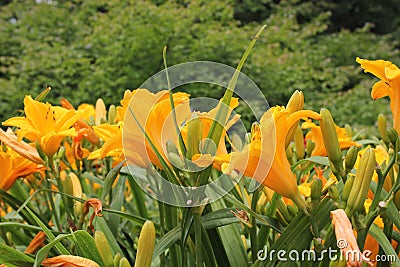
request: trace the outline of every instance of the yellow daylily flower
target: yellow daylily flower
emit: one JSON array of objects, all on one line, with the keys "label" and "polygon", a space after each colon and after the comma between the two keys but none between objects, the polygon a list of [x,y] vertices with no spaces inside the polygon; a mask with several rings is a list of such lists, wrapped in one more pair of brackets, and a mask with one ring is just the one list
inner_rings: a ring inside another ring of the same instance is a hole
[{"label": "yellow daylily flower", "polygon": [[[327,156],[327,151],[324,143],[322,134],[321,127],[310,121],[306,121],[302,123],[302,129],[310,129],[310,131],[306,134],[305,139],[310,140],[315,144],[315,148],[312,152],[311,156]],[[345,128],[341,128],[335,125],[336,131],[338,138],[340,149],[346,149],[352,146],[360,146],[356,142],[351,140],[351,137],[348,136]]]},{"label": "yellow daylily flower", "polygon": [[9,128],[6,132],[1,129],[0,130],[0,141],[19,154],[24,157],[38,164],[44,164],[44,162],[35,148],[21,140],[19,142],[17,137],[11,129]]},{"label": "yellow daylily flower", "polygon": [[0,150],[0,189],[4,190],[6,191],[10,189],[18,178],[27,176],[45,169],[44,166],[33,162],[29,160],[10,149],[7,149],[5,152]]},{"label": "yellow daylily flower", "polygon": [[123,125],[121,122],[117,125],[112,125],[108,123],[105,123],[98,126],[93,127],[94,131],[99,138],[105,141],[102,147],[92,152],[88,157],[89,160],[100,159],[106,157],[114,157],[114,161],[118,163],[125,159],[124,158],[122,143],[122,129]]},{"label": "yellow daylily flower", "polygon": [[232,152],[228,157],[224,155],[216,157],[215,161],[225,173],[230,173],[235,170],[258,181],[283,196],[292,199],[299,207],[305,211],[307,206],[298,189],[295,175],[292,173],[289,162],[286,156],[285,142],[287,134],[293,125],[303,118],[308,117],[315,119],[321,119],[319,114],[309,110],[304,110],[291,112],[282,107],[277,106],[272,108],[262,116],[260,123],[260,131],[255,131],[251,143],[246,146],[242,152]]},{"label": "yellow daylily flower", "polygon": [[2,124],[6,126],[15,126],[20,128],[17,132],[20,138],[24,137],[33,142],[38,142],[44,153],[48,156],[53,156],[57,151],[63,138],[67,136],[76,136],[76,131],[72,127],[76,121],[80,119],[83,115],[83,113],[77,111],[65,109],[65,108],[33,100],[31,96],[26,96],[24,100],[24,105],[25,117],[14,117],[7,120]]},{"label": "yellow daylily flower", "polygon": [[400,135],[400,69],[396,65],[389,61],[381,60],[368,60],[357,57],[356,60],[361,66],[365,72],[369,72],[377,77],[381,80],[374,84],[372,88],[371,95],[374,100],[382,97],[389,96],[390,100],[390,107],[392,112],[393,120],[393,126]]},{"label": "yellow daylily flower", "polygon": [[[156,149],[167,163],[165,147],[166,142],[171,140],[174,144],[178,144],[178,138],[172,114],[168,91],[164,90],[154,94],[144,89],[135,90],[126,113],[126,118],[124,122],[124,150],[126,158],[133,164],[142,167],[147,167],[151,162],[162,170],[162,165],[153,148],[147,140],[143,132],[143,128],[152,142]],[[179,92],[173,94],[174,105],[177,123],[180,127],[190,117],[189,100],[189,94]],[[132,113],[136,117],[136,121],[133,117]]]}]

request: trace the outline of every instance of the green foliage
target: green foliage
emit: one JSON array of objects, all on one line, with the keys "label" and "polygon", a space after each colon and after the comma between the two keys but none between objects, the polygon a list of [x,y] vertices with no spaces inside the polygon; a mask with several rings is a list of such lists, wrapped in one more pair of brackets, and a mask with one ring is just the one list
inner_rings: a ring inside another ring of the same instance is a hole
[{"label": "green foliage", "polygon": [[[85,102],[94,104],[97,98],[102,97],[107,105],[118,103],[125,89],[136,89],[149,77],[163,69],[162,48],[168,46],[168,61],[170,65],[197,60],[208,60],[235,66],[249,41],[249,37],[259,25],[250,21],[257,21],[268,25],[266,32],[255,48],[243,70],[263,91],[271,105],[284,104],[295,89],[304,90],[306,103],[318,111],[325,98],[332,99],[336,92],[360,90],[360,81],[365,79],[355,61],[356,56],[369,59],[382,58],[393,61],[399,54],[390,35],[378,35],[371,33],[371,25],[353,31],[343,30],[327,34],[338,6],[316,5],[308,1],[232,0],[206,2],[202,0],[189,1],[117,1],[78,0],[74,1],[57,1],[1,2],[0,10],[0,120],[16,115],[21,106],[24,94],[36,95],[48,85],[53,88],[48,101],[56,103],[64,96],[74,105]],[[223,90],[217,90],[213,87],[198,84],[179,89],[191,92],[192,97],[203,96],[221,97]],[[338,122],[347,123],[342,106],[351,106],[349,98],[344,98],[337,110]],[[360,118],[371,110],[353,110],[352,116]],[[373,82],[364,88],[368,93]],[[370,123],[370,117],[359,123]],[[243,118],[251,118],[251,114],[245,113]]]}]

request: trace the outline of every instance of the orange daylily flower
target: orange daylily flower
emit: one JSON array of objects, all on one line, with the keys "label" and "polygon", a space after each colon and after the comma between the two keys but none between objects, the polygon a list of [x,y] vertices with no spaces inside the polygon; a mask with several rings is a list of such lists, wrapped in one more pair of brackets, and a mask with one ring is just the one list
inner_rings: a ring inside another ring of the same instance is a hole
[{"label": "orange daylily flower", "polygon": [[389,61],[381,60],[368,60],[357,57],[356,60],[361,66],[365,72],[369,72],[381,80],[374,84],[372,88],[371,95],[374,100],[382,97],[389,96],[390,100],[390,107],[392,112],[393,120],[393,126],[400,135],[400,69],[396,65]]},{"label": "orange daylily flower", "polygon": [[94,131],[99,138],[105,141],[102,147],[92,152],[88,157],[89,160],[96,159],[100,159],[106,157],[114,157],[114,163],[118,163],[124,160],[124,157],[122,143],[122,128],[123,124],[122,122],[114,126],[108,123],[102,124],[98,126],[93,127]]},{"label": "orange daylily flower", "polygon": [[[315,148],[312,152],[311,156],[327,156],[327,150],[326,150],[322,135],[321,127],[310,121],[305,121],[302,125],[302,129],[310,129],[310,131],[306,134],[305,139],[310,140],[315,144]],[[352,146],[358,146],[360,145],[350,139],[352,138],[347,135],[346,130],[335,125],[336,131],[338,138],[340,149],[346,149]]]},{"label": "orange daylily flower", "polygon": [[0,189],[4,190],[6,191],[10,189],[18,178],[27,176],[45,169],[44,166],[33,162],[29,160],[10,149],[7,149],[5,152],[0,150]]},{"label": "orange daylily flower", "polygon": [[23,141],[18,141],[18,139],[16,135],[11,131],[7,130],[7,132],[6,132],[1,129],[0,130],[0,141],[19,154],[29,160],[38,164],[44,164],[44,162],[35,148],[28,144]]},{"label": "orange daylily flower", "polygon": [[355,266],[357,267],[362,266],[363,256],[357,244],[356,237],[355,237],[351,223],[344,210],[342,209],[338,209],[331,212],[332,225],[335,232],[336,238],[338,241],[338,245],[341,250],[342,254],[345,258],[347,262],[346,266]]},{"label": "orange daylily flower", "polygon": [[238,171],[246,176],[251,177],[261,183],[283,196],[291,199],[303,210],[307,213],[307,206],[298,189],[295,175],[291,171],[290,164],[286,156],[285,142],[287,134],[293,125],[298,122],[301,118],[310,117],[314,119],[320,119],[320,115],[310,110],[304,110],[291,112],[282,107],[277,106],[272,108],[262,116],[260,123],[260,130],[255,132],[251,142],[244,148],[242,152],[233,152],[228,155],[216,156],[214,163],[218,164],[220,169],[229,174],[233,171]]},{"label": "orange daylily flower", "polygon": [[[168,162],[166,155],[165,146],[166,142],[171,140],[174,144],[178,144],[178,138],[172,114],[168,91],[164,90],[154,94],[144,89],[135,90],[128,108],[126,112],[126,117],[129,118],[124,121],[124,150],[126,158],[134,165],[142,167],[147,167],[151,162],[161,169],[162,165],[155,152],[143,133],[143,129],[165,161]],[[177,123],[180,127],[190,116],[189,101],[189,94],[179,92],[173,94],[174,103]],[[132,114],[136,117],[137,121],[133,118]]]},{"label": "orange daylily flower", "polygon": [[46,234],[42,231],[39,231],[35,236],[25,250],[24,253],[28,254],[32,254],[36,252],[37,250],[43,246],[44,246],[44,242],[46,238]]},{"label": "orange daylily flower", "polygon": [[19,127],[17,133],[20,138],[24,137],[33,142],[38,142],[46,155],[53,156],[57,151],[63,138],[67,136],[76,136],[76,130],[72,126],[82,117],[82,113],[72,110],[68,110],[62,107],[52,105],[48,103],[43,103],[32,99],[32,96],[26,96],[24,100],[24,105],[25,117],[14,117],[3,122],[3,125],[8,126],[14,126]]},{"label": "orange daylily flower", "polygon": [[77,256],[67,255],[62,255],[51,258],[48,258],[44,260],[43,259],[42,265],[46,267],[99,267],[100,265],[93,261],[89,259]]},{"label": "orange daylily flower", "polygon": [[[91,117],[95,117],[95,110],[93,106],[88,104],[83,104],[78,107],[78,111],[81,111],[84,115],[84,117],[77,120],[75,124],[74,125],[75,129],[79,132],[78,137],[80,137],[78,141],[83,137],[87,139],[90,143],[98,145],[99,143],[99,139],[96,135],[91,127],[83,120],[89,121]],[[59,102],[61,102],[61,106],[69,110],[76,110],[70,102],[64,98]]]}]

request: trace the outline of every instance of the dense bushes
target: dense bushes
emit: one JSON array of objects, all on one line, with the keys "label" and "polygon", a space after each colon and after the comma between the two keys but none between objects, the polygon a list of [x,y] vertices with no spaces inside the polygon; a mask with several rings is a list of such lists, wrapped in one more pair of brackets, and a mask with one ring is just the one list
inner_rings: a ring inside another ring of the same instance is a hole
[{"label": "dense bushes", "polygon": [[[0,19],[0,120],[16,114],[22,106],[21,100],[25,94],[36,94],[49,85],[53,88],[50,98],[51,103],[57,102],[60,96],[66,97],[74,104],[85,102],[93,103],[101,96],[107,104],[116,103],[125,89],[137,87],[153,74],[162,69],[162,47],[168,46],[168,61],[170,65],[193,60],[211,60],[235,66],[259,23],[266,23],[268,28],[246,64],[244,72],[257,83],[263,91],[271,105],[284,103],[295,88],[303,90],[308,103],[318,110],[322,104],[331,109],[339,123],[361,117],[361,123],[370,124],[378,111],[385,111],[386,106],[381,103],[374,107],[359,105],[367,100],[372,82],[361,82],[361,70],[354,61],[356,56],[369,59],[382,58],[396,62],[399,53],[391,35],[378,35],[371,32],[371,25],[366,25],[353,31],[342,29],[333,33],[330,20],[335,11],[322,6],[316,7],[309,1],[271,1],[181,1],[119,1],[78,0],[74,1],[61,1],[1,2]],[[254,8],[254,14],[261,16],[257,22],[239,15],[244,5]],[[209,94],[209,87],[199,85],[189,90],[195,96]]]}]

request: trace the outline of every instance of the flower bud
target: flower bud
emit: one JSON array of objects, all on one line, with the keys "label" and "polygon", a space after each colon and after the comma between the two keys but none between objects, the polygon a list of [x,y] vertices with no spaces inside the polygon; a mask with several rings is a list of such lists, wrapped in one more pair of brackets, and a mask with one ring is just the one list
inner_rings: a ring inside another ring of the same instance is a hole
[{"label": "flower bud", "polygon": [[396,146],[396,142],[398,141],[398,134],[396,130],[394,128],[390,127],[387,131],[387,136],[390,143],[394,146]]},{"label": "flower bud", "polygon": [[347,202],[348,199],[353,186],[354,180],[355,179],[354,176],[349,176],[346,181],[343,188],[342,195],[342,201]]},{"label": "flower bud", "polygon": [[62,182],[63,188],[63,192],[66,194],[73,195],[73,183],[71,177],[68,175],[67,174]]},{"label": "flower bud", "polygon": [[322,186],[322,182],[319,178],[315,178],[311,185],[311,199],[314,201],[319,200],[319,199],[321,195]]},{"label": "flower bud", "polygon": [[309,139],[307,139],[306,144],[306,151],[307,155],[312,155],[312,151],[313,151],[315,147],[315,143],[313,142]]},{"label": "flower bud", "polygon": [[179,152],[177,148],[174,143],[170,140],[169,139],[166,143],[166,149],[168,153],[173,153],[179,155]]},{"label": "flower bud", "polygon": [[350,214],[354,211],[360,211],[364,206],[364,202],[367,196],[370,185],[373,175],[375,171],[376,164],[376,160],[374,152],[372,148],[368,148],[363,154],[361,158],[359,166],[357,170],[356,176],[347,202],[346,213]]},{"label": "flower bud", "polygon": [[110,124],[114,124],[117,116],[116,109],[115,105],[110,105],[108,113],[108,123]]},{"label": "flower bud", "polygon": [[378,128],[382,139],[385,143],[388,143],[387,130],[387,122],[385,116],[383,114],[379,114],[377,120],[378,124]]},{"label": "flower bud", "polygon": [[340,196],[340,194],[336,186],[334,185],[333,185],[329,187],[328,190],[329,194],[332,198],[333,200],[338,201]]},{"label": "flower bud", "polygon": [[[296,90],[292,95],[288,102],[286,106],[286,110],[292,113],[303,109],[304,105],[304,96],[302,92],[303,91]],[[288,133],[286,139],[285,144],[286,148],[293,139],[296,130],[298,126],[298,123],[295,123],[290,129]]]},{"label": "flower bud", "polygon": [[394,196],[394,200],[393,201],[398,210],[400,210],[400,190],[396,192]]},{"label": "flower bud", "polygon": [[105,267],[112,267],[114,266],[114,262],[110,246],[108,242],[107,238],[104,233],[100,231],[96,231],[94,237],[96,246],[103,261]]},{"label": "flower bud", "polygon": [[56,159],[60,159],[60,160],[64,157],[66,150],[67,149],[63,146],[61,146],[58,151],[56,155]]},{"label": "flower bud", "polygon": [[106,121],[106,108],[104,102],[100,97],[96,102],[95,109],[96,113],[95,114],[95,125],[97,126],[101,124],[105,121]]},{"label": "flower bud", "polygon": [[121,259],[119,263],[119,267],[131,267],[131,266],[128,260],[124,257],[122,258]]},{"label": "flower bud", "polygon": [[119,264],[122,258],[121,254],[119,253],[117,253],[114,257],[113,261],[114,267],[119,267]]},{"label": "flower bud", "polygon": [[231,138],[231,141],[233,146],[236,150],[237,151],[242,151],[243,147],[243,143],[241,139],[238,134],[234,133]]},{"label": "flower bud", "polygon": [[35,100],[40,102],[44,102],[43,101],[50,92],[51,91],[51,87],[49,86],[44,90],[41,93],[35,97]]},{"label": "flower bud", "polygon": [[177,154],[173,153],[168,153],[167,157],[168,157],[169,162],[175,167],[179,169],[184,169],[185,167],[185,163]]},{"label": "flower bud", "polygon": [[360,151],[360,148],[355,146],[352,146],[347,152],[346,156],[345,157],[345,171],[346,173],[350,172],[353,168],[358,156],[358,152]]},{"label": "flower bud", "polygon": [[343,170],[342,161],[342,155],[337,135],[334,121],[328,109],[322,108],[320,112],[321,116],[320,126],[324,142],[325,147],[328,155],[329,160],[332,162],[335,168],[339,173]]},{"label": "flower bud", "polygon": [[293,204],[294,205],[289,205],[288,204],[287,209],[289,213],[292,217],[296,217],[298,213],[299,209],[298,209],[297,205]]},{"label": "flower bud", "polygon": [[191,160],[194,154],[200,154],[199,145],[202,139],[203,128],[203,124],[199,118],[195,113],[187,124],[187,143],[186,141],[187,149],[187,153],[186,155],[187,159]]},{"label": "flower bud", "polygon": [[246,133],[245,136],[245,142],[246,144],[250,144],[251,142],[251,133]]},{"label": "flower bud", "polygon": [[300,127],[298,126],[296,129],[294,136],[295,145],[296,149],[296,153],[299,159],[303,159],[305,155],[304,142],[304,138],[303,133]]},{"label": "flower bud", "polygon": [[150,221],[146,221],[143,226],[140,234],[138,243],[136,259],[134,267],[150,267],[151,265],[154,247],[155,245],[155,236],[156,238],[155,228],[153,222]]}]

